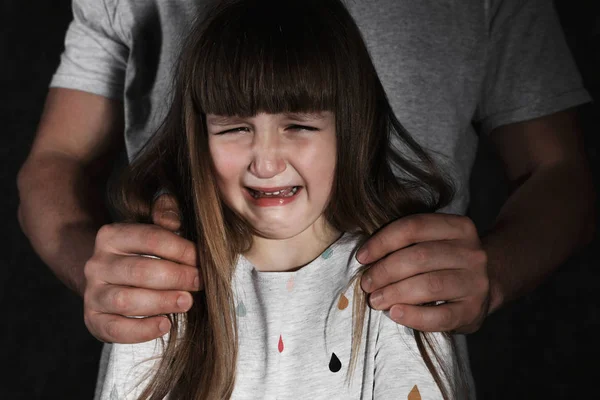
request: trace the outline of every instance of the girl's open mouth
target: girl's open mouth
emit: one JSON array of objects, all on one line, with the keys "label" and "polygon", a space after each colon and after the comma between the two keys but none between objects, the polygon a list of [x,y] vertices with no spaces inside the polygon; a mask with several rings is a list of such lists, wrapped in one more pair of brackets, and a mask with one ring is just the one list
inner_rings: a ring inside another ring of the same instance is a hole
[{"label": "girl's open mouth", "polygon": [[289,187],[270,192],[262,191],[246,187],[251,196],[256,199],[265,198],[288,198],[294,196],[298,191],[302,187],[298,186],[291,186]]}]

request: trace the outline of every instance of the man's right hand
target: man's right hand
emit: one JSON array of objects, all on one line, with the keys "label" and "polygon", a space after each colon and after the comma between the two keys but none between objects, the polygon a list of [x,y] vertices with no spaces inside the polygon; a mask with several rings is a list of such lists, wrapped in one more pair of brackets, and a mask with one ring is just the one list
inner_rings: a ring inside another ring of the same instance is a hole
[{"label": "man's right hand", "polygon": [[[104,342],[133,343],[145,342],[160,337],[170,330],[170,321],[164,314],[185,312],[191,307],[193,301],[190,292],[200,290],[202,285],[198,270],[195,244],[177,235],[180,224],[176,202],[168,195],[162,195],[155,203],[153,209],[153,220],[156,224],[124,224],[120,223],[105,225],[100,229],[96,238],[94,253],[85,266],[86,286],[84,296],[84,317],[87,328],[95,337]],[[145,318],[130,318],[134,316]]]}]

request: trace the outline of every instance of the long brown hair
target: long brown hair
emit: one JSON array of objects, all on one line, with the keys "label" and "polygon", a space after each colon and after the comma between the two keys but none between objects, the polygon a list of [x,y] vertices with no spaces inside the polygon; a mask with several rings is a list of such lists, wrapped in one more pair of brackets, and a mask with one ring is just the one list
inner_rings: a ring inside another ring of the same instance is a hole
[{"label": "long brown hair", "polygon": [[[251,229],[222,202],[216,185],[206,129],[206,114],[252,116],[260,112],[274,113],[329,110],[334,113],[336,122],[337,160],[331,197],[325,212],[326,219],[336,230],[370,235],[391,221],[408,214],[435,211],[450,202],[453,190],[432,159],[409,135],[394,115],[354,20],[339,0],[229,0],[216,2],[193,28],[185,42],[175,75],[173,101],[164,123],[124,174],[113,194],[113,203],[123,219],[151,223],[150,210],[154,194],[165,188],[178,200],[182,216],[182,235],[197,243],[199,270],[204,282],[204,290],[195,294],[194,307],[185,314],[171,316],[173,324],[158,370],[141,397],[145,399],[163,399],[168,393],[171,399],[217,399],[230,397],[234,386],[237,354],[237,331],[231,282],[238,255],[249,249],[252,243]],[[416,332],[415,338],[426,363],[446,399],[454,391],[444,382],[450,380],[426,335]],[[355,283],[353,352],[351,365],[355,365],[366,308],[365,295]]]}]

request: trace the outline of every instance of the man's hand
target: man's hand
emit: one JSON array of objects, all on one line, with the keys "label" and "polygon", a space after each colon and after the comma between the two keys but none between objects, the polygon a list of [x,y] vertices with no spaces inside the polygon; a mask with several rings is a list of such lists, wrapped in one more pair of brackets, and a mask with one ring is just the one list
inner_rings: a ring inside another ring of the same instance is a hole
[{"label": "man's hand", "polygon": [[[167,195],[163,195],[155,203],[153,209],[153,220],[156,225],[144,224],[112,224],[103,226],[97,234],[94,253],[85,266],[86,286],[84,296],[84,316],[87,329],[98,339],[105,342],[136,343],[147,341],[160,337],[170,330],[170,322],[164,314],[186,312],[192,305],[191,291],[197,291],[202,287],[196,264],[196,245],[174,233],[180,226],[176,203]],[[146,318],[129,318],[134,316]]]},{"label": "man's hand", "polygon": [[[458,333],[471,333],[478,329],[487,315],[489,302],[489,284],[487,272],[487,259],[474,225],[469,218],[451,214],[419,214],[398,219],[381,229],[364,244],[356,256],[361,264],[373,264],[362,277],[361,286],[369,294],[369,302],[374,309],[390,311],[390,317],[398,323],[422,331],[450,331]],[[428,306],[441,301],[447,302],[436,306]]]}]

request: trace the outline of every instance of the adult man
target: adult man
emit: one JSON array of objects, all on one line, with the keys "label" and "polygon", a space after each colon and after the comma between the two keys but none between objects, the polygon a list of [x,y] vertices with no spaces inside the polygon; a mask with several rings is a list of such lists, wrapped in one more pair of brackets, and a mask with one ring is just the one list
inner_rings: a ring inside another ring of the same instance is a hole
[{"label": "adult man", "polygon": [[[467,184],[477,139],[470,122],[478,119],[502,158],[512,191],[493,228],[480,239],[470,220],[452,215],[438,214],[409,217],[389,225],[368,243],[361,262],[376,262],[362,282],[373,307],[391,310],[391,316],[399,323],[419,329],[471,332],[479,327],[486,315],[534,286],[573,251],[589,239],[591,232],[592,188],[573,112],[566,109],[588,101],[566,48],[551,6],[548,1],[379,1],[350,3],[395,111],[402,123],[424,146],[442,155],[438,158],[450,171],[458,188],[456,199],[446,212],[464,215],[468,201]],[[34,146],[18,177],[22,203],[18,214],[24,231],[41,257],[68,286],[86,298],[86,325],[97,338],[109,342],[136,342],[150,340],[168,331],[169,322],[162,314],[187,310],[191,305],[190,291],[199,289],[193,244],[160,227],[130,224],[102,225],[110,222],[101,191],[124,134],[128,155],[132,158],[160,123],[168,98],[171,71],[180,40],[196,15],[202,12],[202,2],[170,1],[131,2],[77,0],[73,6],[75,19],[69,30],[63,60],[55,76]],[[170,205],[155,212],[157,222],[176,231],[178,220]],[[448,302],[437,307],[423,307],[418,304],[441,300]],[[125,318],[134,315],[160,315],[144,319]],[[162,260],[143,257],[139,254],[154,254]]]}]

